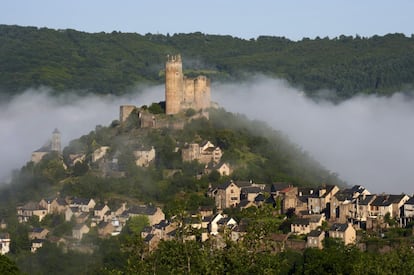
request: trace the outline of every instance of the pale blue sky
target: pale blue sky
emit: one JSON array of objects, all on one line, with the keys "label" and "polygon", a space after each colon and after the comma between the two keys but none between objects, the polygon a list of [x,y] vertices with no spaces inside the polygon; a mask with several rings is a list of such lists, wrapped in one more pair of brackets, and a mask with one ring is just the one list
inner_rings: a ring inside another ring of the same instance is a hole
[{"label": "pale blue sky", "polygon": [[255,38],[260,35],[284,36],[294,40],[299,40],[304,37],[313,38],[317,36],[323,37],[328,36],[332,38],[342,34],[349,35],[359,35],[369,37],[376,34],[381,35],[398,32],[409,36],[413,33],[414,19],[414,0],[396,0],[392,1],[380,0],[292,0],[288,1],[252,0],[226,0],[192,1],[178,0],[172,1],[152,0],[148,1],[130,0],[115,1],[99,0],[0,0],[0,24],[12,24],[60,29],[70,28],[88,32],[110,32],[114,31],[144,33],[186,33],[198,31],[210,34],[226,34],[243,38]]}]

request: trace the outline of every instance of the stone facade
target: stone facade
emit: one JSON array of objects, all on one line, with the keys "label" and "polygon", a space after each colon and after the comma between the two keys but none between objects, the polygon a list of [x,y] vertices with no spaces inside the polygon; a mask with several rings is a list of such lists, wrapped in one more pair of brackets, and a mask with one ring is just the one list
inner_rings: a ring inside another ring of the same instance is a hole
[{"label": "stone facade", "polygon": [[133,152],[136,159],[136,165],[140,167],[148,167],[153,160],[155,159],[155,155],[156,155],[154,147],[153,147],[149,150],[137,150]]},{"label": "stone facade", "polygon": [[345,245],[352,244],[356,242],[356,231],[350,223],[342,223],[344,224],[338,223],[334,223],[331,227],[329,231],[329,236],[330,238],[334,238],[341,239],[344,243]]},{"label": "stone facade", "polygon": [[180,55],[174,55],[172,56],[167,56],[167,60],[165,68],[165,89],[166,111],[166,115],[171,115],[176,114],[184,110],[192,108],[192,109],[197,110],[205,109],[210,107],[210,82],[208,78],[204,76],[198,76],[195,78],[189,78],[184,75],[182,69],[182,61]]},{"label": "stone facade", "polygon": [[213,144],[209,141],[208,141],[200,145],[196,143],[192,143],[187,145],[186,147],[181,150],[182,156],[182,161],[190,162],[196,160],[203,164],[207,164],[211,162],[215,164],[219,163],[223,154],[221,149]]},{"label": "stone facade", "polygon": [[132,105],[123,105],[121,106],[120,107],[120,121],[121,123],[126,121],[131,114],[134,110],[136,107]]},{"label": "stone facade", "polygon": [[240,203],[240,199],[241,189],[235,182],[231,181],[219,186],[215,191],[213,195],[214,195],[216,205],[217,209],[223,209],[233,207],[235,207]]}]

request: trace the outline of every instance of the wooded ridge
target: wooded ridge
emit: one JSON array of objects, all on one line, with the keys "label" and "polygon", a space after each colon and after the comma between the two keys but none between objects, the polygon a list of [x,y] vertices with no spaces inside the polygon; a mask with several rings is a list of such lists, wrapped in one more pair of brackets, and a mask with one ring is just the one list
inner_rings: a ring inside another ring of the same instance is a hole
[{"label": "wooded ridge", "polygon": [[0,90],[3,96],[9,96],[27,89],[45,86],[50,87],[57,93],[72,91],[80,93],[121,94],[126,93],[138,84],[163,83],[163,65],[167,54],[181,53],[184,57],[184,67],[195,68],[185,74],[205,74],[214,81],[227,81],[244,79],[257,73],[288,80],[292,85],[302,88],[310,95],[316,96],[320,90],[330,90],[333,98],[346,99],[360,93],[386,95],[399,91],[408,92],[413,85],[414,73],[414,36],[408,37],[402,34],[391,34],[367,38],[358,36],[341,36],[333,38],[303,39],[299,41],[292,41],[283,37],[262,36],[248,40],[230,36],[204,34],[200,32],[174,35],[123,33],[119,32],[105,33],[87,33],[69,29],[65,30],[56,30],[43,28],[0,25]]}]

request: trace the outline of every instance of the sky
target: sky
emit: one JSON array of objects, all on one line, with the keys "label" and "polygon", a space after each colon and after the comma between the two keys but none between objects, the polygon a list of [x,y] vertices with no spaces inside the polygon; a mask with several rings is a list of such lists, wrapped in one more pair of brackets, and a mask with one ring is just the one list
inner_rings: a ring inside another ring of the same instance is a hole
[{"label": "sky", "polygon": [[293,40],[300,40],[305,37],[311,38],[327,36],[331,38],[341,35],[359,35],[365,37],[390,33],[403,33],[410,37],[413,32],[413,20],[414,1],[408,0],[336,0],[302,0],[283,1],[267,0],[218,0],[200,1],[180,0],[170,1],[154,0],[148,1],[126,0],[121,1],[105,0],[73,0],[69,1],[57,0],[0,0],[0,24],[43,27],[58,29],[65,29],[69,28],[87,32],[109,32],[116,31],[141,33],[139,34],[156,33],[166,34],[200,32],[211,34],[229,35],[247,39],[256,38],[261,35],[283,36]]}]

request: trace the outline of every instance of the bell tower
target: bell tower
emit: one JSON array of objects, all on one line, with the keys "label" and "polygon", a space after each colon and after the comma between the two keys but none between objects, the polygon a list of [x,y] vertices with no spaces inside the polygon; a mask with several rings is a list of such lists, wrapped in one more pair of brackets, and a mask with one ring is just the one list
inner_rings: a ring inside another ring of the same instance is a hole
[{"label": "bell tower", "polygon": [[55,151],[60,153],[61,151],[61,138],[59,130],[57,128],[53,131],[52,136],[51,147],[51,151]]}]

